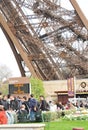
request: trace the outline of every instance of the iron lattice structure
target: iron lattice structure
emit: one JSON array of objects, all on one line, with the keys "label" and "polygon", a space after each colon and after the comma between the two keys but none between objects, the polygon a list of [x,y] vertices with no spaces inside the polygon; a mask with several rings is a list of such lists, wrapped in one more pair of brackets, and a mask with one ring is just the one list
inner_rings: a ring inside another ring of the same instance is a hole
[{"label": "iron lattice structure", "polygon": [[68,10],[62,7],[61,8],[60,1],[58,0],[0,0],[0,25],[4,33],[7,38],[12,50],[14,54],[20,70],[22,76],[25,76],[26,72],[25,67],[26,65],[28,69],[34,77],[37,77],[43,80],[52,80],[65,79],[68,77],[74,76],[78,76],[79,78],[88,77],[88,31],[83,24],[81,20],[77,14],[75,10]]}]

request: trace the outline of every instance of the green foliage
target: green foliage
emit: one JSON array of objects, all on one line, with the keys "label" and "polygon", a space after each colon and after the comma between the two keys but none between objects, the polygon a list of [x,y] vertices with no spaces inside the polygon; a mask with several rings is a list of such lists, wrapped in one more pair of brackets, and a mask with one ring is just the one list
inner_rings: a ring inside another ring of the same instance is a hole
[{"label": "green foliage", "polygon": [[[45,112],[43,113],[43,117],[45,124],[45,130],[72,130],[72,129],[77,127],[78,128],[85,128],[83,129],[88,130],[88,119],[87,121],[88,117],[88,116],[84,115],[81,115],[81,117],[77,117],[76,120],[73,118],[71,119],[73,120],[70,120],[71,116],[72,118],[74,114],[74,111],[71,112],[71,110],[65,110],[67,111],[63,110],[65,111],[50,112]],[[67,115],[62,118],[62,112],[64,112],[65,114],[69,114]],[[68,120],[66,117],[66,116],[70,118]]]},{"label": "green foliage", "polygon": [[65,116],[64,116],[63,120],[69,120],[67,121],[72,120],[82,120],[80,121],[84,120],[87,120],[88,122],[88,115],[82,114],[78,115],[76,115],[72,114],[74,115],[70,114]]},{"label": "green foliage", "polygon": [[1,91],[3,95],[7,95],[8,93],[8,84],[2,84],[0,88],[0,93]]},{"label": "green foliage", "polygon": [[48,122],[58,119],[58,115],[57,112],[46,111],[48,112],[44,112],[42,113],[44,122]]},{"label": "green foliage", "polygon": [[62,111],[66,114],[65,115],[73,114],[77,111],[74,109],[70,109],[68,110],[64,110]]},{"label": "green foliage", "polygon": [[44,93],[43,82],[39,79],[33,78],[33,76],[30,80],[31,84],[31,93],[33,93],[36,99],[40,99],[39,98],[40,95],[44,95]]},{"label": "green foliage", "polygon": [[[74,115],[74,111],[70,110],[64,110],[62,111],[54,111],[56,112],[47,111],[42,113],[43,118],[44,122],[55,121],[53,120],[62,119],[66,119],[63,117],[69,116],[70,115]],[[66,115],[67,116],[65,116],[65,115]]]},{"label": "green foliage", "polygon": [[42,114],[44,122],[48,122],[51,121],[51,112],[43,112]]}]

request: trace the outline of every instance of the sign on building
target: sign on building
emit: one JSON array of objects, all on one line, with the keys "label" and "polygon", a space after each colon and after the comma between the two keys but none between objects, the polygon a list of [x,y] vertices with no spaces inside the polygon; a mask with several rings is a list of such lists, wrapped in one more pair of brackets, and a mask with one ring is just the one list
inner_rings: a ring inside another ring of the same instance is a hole
[{"label": "sign on building", "polygon": [[30,87],[29,78],[25,77],[19,77],[15,78],[10,78],[9,81],[9,94],[18,94],[16,95],[23,94],[21,95],[26,94],[30,93]]},{"label": "sign on building", "polygon": [[69,96],[74,96],[74,78],[72,77],[73,78],[68,78],[67,81],[68,95]]}]

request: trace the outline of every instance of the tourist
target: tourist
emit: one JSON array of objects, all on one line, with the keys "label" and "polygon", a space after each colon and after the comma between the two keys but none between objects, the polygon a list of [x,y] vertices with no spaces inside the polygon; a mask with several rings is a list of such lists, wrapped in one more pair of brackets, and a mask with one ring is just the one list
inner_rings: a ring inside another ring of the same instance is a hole
[{"label": "tourist", "polygon": [[5,113],[4,106],[2,105],[0,105],[0,124],[7,124],[8,119],[7,118],[6,111]]}]

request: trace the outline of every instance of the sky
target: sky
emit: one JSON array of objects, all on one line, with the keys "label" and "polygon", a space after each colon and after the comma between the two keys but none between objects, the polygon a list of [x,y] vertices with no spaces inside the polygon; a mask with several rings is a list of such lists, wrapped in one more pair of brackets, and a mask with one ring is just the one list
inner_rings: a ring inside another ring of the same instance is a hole
[{"label": "sky", "polygon": [[[17,64],[12,51],[8,43],[8,42],[5,37],[2,31],[1,30],[0,28],[0,65],[5,65],[9,68],[10,68],[11,71],[13,75],[13,77],[20,77],[21,75]],[[77,0],[79,4],[85,14],[85,15],[88,19],[88,13],[86,13],[84,12],[87,12],[88,0],[85,0],[85,3],[84,0]],[[73,9],[72,5],[70,4],[69,0],[61,0],[62,3],[61,4],[62,6],[68,9]]]},{"label": "sky", "polygon": [[12,51],[7,40],[4,35],[1,29],[0,30],[0,66],[3,65],[5,65],[11,70],[13,77],[17,77],[21,76],[20,73],[19,69],[14,56]]},{"label": "sky", "polygon": [[[88,0],[77,0],[78,4],[79,2],[80,7],[87,18],[88,20],[88,10],[87,12],[88,8]],[[85,2],[84,3],[84,1],[85,1]]]},{"label": "sky", "polygon": [[[82,10],[84,14],[87,18],[88,20],[88,10],[87,12],[88,8],[88,0],[76,0]],[[69,1],[71,0],[61,0],[61,5],[66,8],[69,9],[73,9],[73,7]],[[65,3],[66,3],[66,4],[65,5]]]}]

